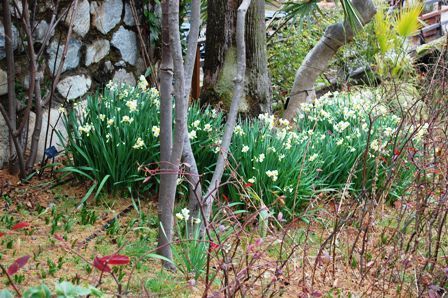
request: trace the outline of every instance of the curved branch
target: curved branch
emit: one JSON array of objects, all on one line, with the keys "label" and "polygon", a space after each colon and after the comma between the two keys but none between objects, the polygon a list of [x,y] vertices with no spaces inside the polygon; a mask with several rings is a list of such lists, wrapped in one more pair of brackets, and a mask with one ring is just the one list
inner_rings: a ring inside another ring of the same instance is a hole
[{"label": "curved branch", "polygon": [[[344,45],[352,41],[354,37],[354,31],[347,20],[345,22],[332,25],[327,28],[324,35],[311,51],[307,55],[297,72],[290,96],[289,102],[284,114],[284,118],[290,120],[294,118],[302,103],[311,101],[316,98],[314,86],[316,80],[328,67],[331,60],[339,49]],[[359,12],[363,25],[369,23],[376,13],[376,8],[372,0],[352,0],[353,7]]]}]

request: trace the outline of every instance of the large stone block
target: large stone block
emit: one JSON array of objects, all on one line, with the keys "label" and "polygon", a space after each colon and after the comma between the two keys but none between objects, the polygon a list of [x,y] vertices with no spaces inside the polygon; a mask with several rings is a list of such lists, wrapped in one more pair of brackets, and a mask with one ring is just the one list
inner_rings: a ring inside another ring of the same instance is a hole
[{"label": "large stone block", "polygon": [[100,61],[106,56],[109,54],[110,48],[110,44],[108,40],[103,39],[101,40],[97,40],[95,41],[91,44],[87,46],[86,54],[85,65],[88,66],[94,63],[98,63]]},{"label": "large stone block", "polygon": [[[83,37],[87,34],[90,28],[90,5],[88,1],[89,0],[81,0],[78,4],[77,10],[73,21],[73,31],[80,36]],[[72,9],[70,9],[66,22],[67,26],[69,23],[70,25],[72,13],[73,15]]]},{"label": "large stone block", "polygon": [[136,85],[136,81],[134,76],[130,71],[129,74],[126,70],[122,69],[118,69],[120,70],[116,71],[113,77],[113,81],[118,84],[126,84],[131,86],[135,86]]},{"label": "large stone block", "polygon": [[132,65],[136,64],[138,53],[136,33],[132,31],[125,29],[122,25],[113,35],[112,42],[111,40],[112,45],[120,51],[123,60]]},{"label": "large stone block", "polygon": [[[35,27],[33,34],[33,39],[34,37],[35,42],[42,43],[45,37],[45,36],[49,29],[49,24],[44,20],[43,20],[39,22],[38,23]],[[53,32],[50,33],[50,37],[54,35],[54,29]]]},{"label": "large stone block", "polygon": [[107,0],[100,3],[96,2],[92,2],[90,8],[90,12],[93,16],[93,24],[97,30],[104,34],[106,34],[110,31],[120,22],[123,9],[123,4],[122,0]]},{"label": "large stone block", "polygon": [[[57,108],[50,108],[50,117],[48,120],[48,109],[47,107],[43,113],[42,124],[38,146],[37,158],[37,162],[40,162],[43,156],[46,149],[54,145],[58,152],[62,150],[63,146],[62,142],[59,137],[59,132],[63,138],[67,138],[67,133],[64,125],[62,119],[61,111]],[[31,139],[35,123],[36,117],[35,113],[31,112],[29,121],[30,125],[30,130],[28,134],[28,147],[31,143]],[[48,123],[50,124],[49,129],[47,135],[47,129]],[[44,143],[47,136],[47,144]]]},{"label": "large stone block", "polygon": [[125,14],[123,19],[124,23],[128,26],[134,26],[136,25],[135,20],[133,16],[131,7],[129,3],[126,3],[125,6]]},{"label": "large stone block", "polygon": [[[38,146],[37,162],[41,160],[44,154],[45,149],[53,145],[54,145],[59,152],[64,148],[62,142],[58,136],[58,132],[64,139],[68,136],[62,120],[60,117],[60,111],[53,107],[50,112],[50,118],[48,122],[48,108],[43,113],[42,124]],[[4,168],[6,162],[8,162],[9,156],[9,132],[4,119],[0,113],[0,169]],[[34,112],[31,112],[29,120],[28,145],[28,150],[31,145],[31,140],[35,124],[36,116]],[[49,130],[47,135],[47,124],[50,123]],[[47,136],[47,143],[45,146],[45,137]]]},{"label": "large stone block", "polygon": [[90,77],[86,75],[82,74],[83,75],[76,75],[67,77],[63,79],[58,83],[56,87],[59,93],[65,98],[69,99],[69,100],[78,98],[86,94],[89,89],[90,89],[92,82]]},{"label": "large stone block", "polygon": [[[81,42],[75,39],[70,39],[68,43],[68,48],[66,57],[63,66],[62,73],[68,70],[77,68],[79,64],[80,60],[80,50],[82,45]],[[53,40],[47,50],[48,55],[49,53],[48,66],[50,71],[53,75],[56,73],[62,58],[63,50],[64,52],[65,42],[61,42],[58,50],[58,40]],[[56,68],[54,66],[56,60]]]},{"label": "large stone block", "polygon": [[[4,28],[2,21],[0,21],[0,60],[6,57],[5,46],[5,40],[6,38]],[[13,48],[15,51],[18,47],[20,41],[18,29],[13,25],[12,26],[12,30]]]}]

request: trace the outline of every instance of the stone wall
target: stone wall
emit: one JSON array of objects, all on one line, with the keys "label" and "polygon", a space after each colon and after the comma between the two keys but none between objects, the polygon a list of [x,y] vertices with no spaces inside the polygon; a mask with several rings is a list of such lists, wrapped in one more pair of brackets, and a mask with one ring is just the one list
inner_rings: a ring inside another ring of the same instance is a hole
[{"label": "stone wall", "polygon": [[[118,82],[124,82],[134,85],[138,76],[145,72],[144,62],[140,57],[140,49],[135,21],[129,3],[124,0],[109,0],[99,1],[79,0],[77,12],[74,17],[72,34],[69,42],[65,61],[55,97],[57,103],[61,103],[67,100],[74,100],[84,96],[102,86],[112,79]],[[63,24],[59,24],[46,46],[44,79],[42,89],[48,88],[49,79],[56,71],[65,45],[69,21],[67,18]],[[28,63],[19,26],[12,11],[14,25],[13,30],[13,44],[15,52],[17,79],[17,89],[20,98],[20,90],[25,91],[29,85]],[[51,13],[47,13],[49,3],[39,0],[39,10],[35,23],[34,38],[36,42],[35,48],[40,48],[51,19]],[[5,105],[7,94],[7,83],[4,27],[0,19],[0,99]],[[2,116],[0,114],[0,169],[8,157],[8,133]],[[55,104],[51,110],[57,115],[51,117],[52,121],[56,121],[58,114],[58,104]],[[45,138],[46,119],[48,115],[44,115],[45,119],[41,138]],[[40,158],[44,148],[39,148]],[[73,15],[70,11],[69,16]]]}]

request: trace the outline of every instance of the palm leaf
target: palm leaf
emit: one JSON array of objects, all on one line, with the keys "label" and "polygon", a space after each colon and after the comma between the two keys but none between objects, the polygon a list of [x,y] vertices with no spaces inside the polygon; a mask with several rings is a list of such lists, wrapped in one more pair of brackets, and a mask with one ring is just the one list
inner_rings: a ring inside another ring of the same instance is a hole
[{"label": "palm leaf", "polygon": [[[316,4],[320,1],[316,0],[308,0],[300,2],[287,2],[283,4],[282,11],[287,15],[282,18],[279,25],[276,29],[274,33],[269,36],[268,40],[272,38],[276,33],[291,21],[298,21],[299,25],[299,32],[304,22],[305,21],[310,20],[318,12],[323,15],[322,11],[318,8],[320,7]],[[272,27],[275,21],[274,17],[267,27]]]},{"label": "palm leaf", "polygon": [[345,20],[350,26],[352,30],[356,32],[358,29],[363,27],[363,23],[360,16],[358,11],[357,10],[352,4],[350,0],[340,0],[342,8],[343,8],[344,16]]},{"label": "palm leaf", "polygon": [[413,35],[421,28],[421,24],[419,20],[419,17],[423,10],[423,6],[422,2],[418,1],[417,2],[402,9],[398,16],[396,20],[396,24],[395,29],[400,36],[404,37],[408,37]]},{"label": "palm leaf", "polygon": [[391,31],[391,26],[390,17],[386,14],[385,14],[383,9],[379,9],[379,10],[375,16],[374,21],[374,26],[375,36],[376,36],[379,48],[384,55],[389,49],[390,49],[392,45],[391,40],[392,40]]}]

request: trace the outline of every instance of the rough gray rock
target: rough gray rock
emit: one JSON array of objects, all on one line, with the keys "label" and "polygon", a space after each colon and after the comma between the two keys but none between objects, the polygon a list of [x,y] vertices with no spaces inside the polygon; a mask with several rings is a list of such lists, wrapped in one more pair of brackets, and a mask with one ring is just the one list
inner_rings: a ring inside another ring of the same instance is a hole
[{"label": "rough gray rock", "polygon": [[93,24],[101,33],[106,34],[116,26],[120,22],[123,8],[123,4],[122,0],[107,0],[100,4],[96,2],[92,2],[90,8],[90,12],[93,16]]},{"label": "rough gray rock", "polygon": [[[58,120],[60,114],[59,109],[52,108],[50,114],[50,127],[47,140],[47,145],[45,146],[46,129],[48,121],[48,110],[46,109],[43,113],[43,120],[38,147],[38,151],[37,160],[40,161],[43,156],[45,149],[53,145],[54,145],[59,152],[63,149],[62,140],[60,140],[56,131],[60,132],[62,137],[65,138],[67,137],[67,133],[65,128],[61,119]],[[8,160],[9,156],[9,133],[7,128],[6,123],[2,115],[0,113],[0,169],[4,168],[5,164]],[[28,141],[28,147],[31,143],[31,139],[35,123],[36,117],[34,112],[30,112],[29,124]],[[55,133],[54,131],[52,141],[50,144],[50,140],[53,128],[55,128]]]},{"label": "rough gray rock", "polygon": [[94,63],[96,63],[102,60],[109,53],[110,49],[110,44],[108,40],[107,40],[101,39],[103,40],[97,40],[92,43],[92,44],[87,46],[86,55],[85,65],[88,66]]},{"label": "rough gray rock", "polygon": [[135,73],[138,74],[144,74],[146,71],[147,70],[143,58],[139,57],[137,60],[136,66],[136,70]]},{"label": "rough gray rock", "polygon": [[134,86],[136,85],[136,81],[134,76],[130,71],[129,73],[124,69],[118,69],[120,70],[116,71],[113,77],[113,81],[119,85],[124,84],[131,85],[129,86]]},{"label": "rough gray rock", "polygon": [[[89,0],[81,0],[78,4],[77,10],[73,21],[73,31],[79,35],[79,36],[84,37],[88,32],[90,28],[90,5],[88,1]],[[73,9],[70,9],[68,16],[65,22],[67,25],[70,24]]]},{"label": "rough gray rock", "polygon": [[3,167],[3,164],[8,161],[9,155],[9,134],[7,126],[5,121],[1,113],[0,114],[0,169],[4,168]]},{"label": "rough gray rock", "polygon": [[111,42],[113,46],[117,48],[120,52],[123,60],[132,65],[136,65],[138,51],[137,46],[137,41],[135,32],[125,29],[122,25],[114,34]]},{"label": "rough gray rock", "polygon": [[17,18],[19,18],[20,14],[21,16],[23,12],[23,6],[22,1],[17,1],[16,0],[15,5],[10,4],[10,8],[9,9],[12,17]]},{"label": "rough gray rock", "polygon": [[81,75],[76,75],[67,77],[61,80],[57,85],[57,89],[60,94],[65,98],[69,99],[69,100],[77,98],[85,95],[90,88],[92,83],[91,78],[88,76],[83,74]]},{"label": "rough gray rock", "polygon": [[119,61],[114,64],[116,66],[114,67],[121,68],[126,67],[126,62],[122,60]]},{"label": "rough gray rock", "polygon": [[[75,39],[71,39],[69,40],[67,53],[62,70],[62,73],[67,70],[73,69],[79,66],[80,58],[80,50],[82,45],[81,42]],[[64,49],[65,42],[61,42],[58,52],[58,40],[53,40],[47,50],[48,55],[49,53],[48,66],[50,71],[53,75],[56,73],[60,63]],[[54,67],[55,59],[56,61],[56,67]],[[53,74],[53,67],[55,69]],[[56,53],[58,54],[56,58]]]},{"label": "rough gray rock", "polygon": [[[30,75],[28,74],[26,74],[22,79],[23,88],[27,90],[29,89],[30,84],[29,79],[30,81]],[[41,72],[36,72],[36,80],[42,80],[44,79],[44,75],[43,71],[39,71]]]},{"label": "rough gray rock", "polygon": [[128,26],[134,26],[136,25],[135,20],[133,16],[131,7],[129,3],[126,3],[125,6],[125,14],[123,19],[124,23]]},{"label": "rough gray rock", "polygon": [[[43,20],[39,22],[35,28],[33,35],[34,40],[39,43],[42,43],[45,37],[46,32],[49,30],[49,24],[44,20]],[[52,37],[53,33],[53,31],[51,34]]]},{"label": "rough gray rock", "polygon": [[0,70],[0,96],[8,93],[7,87],[7,72],[1,69]]},{"label": "rough gray rock", "polygon": [[[5,46],[5,33],[3,24],[0,20],[0,60],[6,57]],[[18,47],[20,39],[19,37],[19,33],[17,29],[13,24],[12,26],[12,30],[13,48],[15,51]]]},{"label": "rough gray rock", "polygon": [[109,60],[105,62],[104,65],[105,69],[109,72],[112,72],[114,68],[111,62],[111,60],[110,62]]},{"label": "rough gray rock", "polygon": [[[50,113],[50,126],[47,137],[47,143],[45,146],[46,130],[48,122],[48,108],[43,113],[42,124],[42,128],[40,133],[40,137],[38,145],[37,160],[39,163],[44,154],[45,149],[50,147],[54,145],[59,152],[63,149],[62,142],[59,138],[56,131],[60,132],[63,138],[67,138],[67,133],[64,125],[62,119],[58,120],[60,113],[59,108],[51,108]],[[31,144],[31,139],[35,123],[36,116],[34,112],[31,112],[29,121],[30,125],[30,130],[28,134],[28,144]],[[50,144],[50,140],[52,133],[53,127],[55,130],[53,133],[52,139]]]}]

